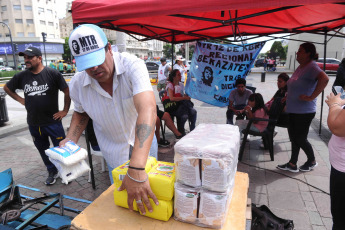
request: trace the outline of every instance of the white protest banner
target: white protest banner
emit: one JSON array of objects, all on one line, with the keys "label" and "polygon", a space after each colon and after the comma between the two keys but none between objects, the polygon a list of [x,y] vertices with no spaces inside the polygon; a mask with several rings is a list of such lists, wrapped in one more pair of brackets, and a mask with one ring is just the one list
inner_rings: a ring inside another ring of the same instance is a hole
[{"label": "white protest banner", "polygon": [[228,100],[231,90],[235,87],[234,85],[237,78],[246,78],[257,56],[265,44],[265,42],[261,42],[241,45],[225,44],[221,44],[205,42],[198,42],[194,52],[186,84],[186,93],[191,97],[210,104],[221,107],[227,106],[229,102]]}]

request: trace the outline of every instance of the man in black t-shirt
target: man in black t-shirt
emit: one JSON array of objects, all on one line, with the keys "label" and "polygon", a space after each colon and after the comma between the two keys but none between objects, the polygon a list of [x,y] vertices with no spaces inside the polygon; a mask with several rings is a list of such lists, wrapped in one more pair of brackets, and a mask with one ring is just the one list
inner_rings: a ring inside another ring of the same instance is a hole
[{"label": "man in black t-shirt", "polygon": [[[71,100],[69,96],[69,88],[61,74],[56,70],[48,67],[44,67],[42,63],[42,54],[40,50],[34,47],[29,47],[24,52],[20,52],[18,56],[24,56],[26,70],[15,74],[13,77],[4,87],[5,92],[14,99],[23,105],[24,105],[27,111],[27,122],[29,126],[29,130],[32,136],[34,143],[40,154],[43,161],[47,168],[49,174],[45,184],[50,185],[55,183],[58,175],[58,171],[54,165],[49,159],[44,151],[50,147],[49,138],[52,140],[54,146],[59,146],[59,142],[65,138],[65,135],[61,120],[67,115],[70,106]],[[59,111],[58,99],[59,89],[65,94],[64,99],[64,106],[63,111]],[[17,88],[24,91],[24,98],[16,93]]]}]

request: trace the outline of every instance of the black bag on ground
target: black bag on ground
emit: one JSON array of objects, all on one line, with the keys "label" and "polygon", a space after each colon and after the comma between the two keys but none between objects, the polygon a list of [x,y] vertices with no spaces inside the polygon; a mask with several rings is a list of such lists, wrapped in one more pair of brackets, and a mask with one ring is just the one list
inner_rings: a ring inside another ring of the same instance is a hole
[{"label": "black bag on ground", "polygon": [[257,208],[255,204],[252,204],[252,221],[251,230],[292,230],[294,229],[294,225],[292,220],[288,220],[280,218],[273,214],[267,206],[263,205],[258,207]]}]

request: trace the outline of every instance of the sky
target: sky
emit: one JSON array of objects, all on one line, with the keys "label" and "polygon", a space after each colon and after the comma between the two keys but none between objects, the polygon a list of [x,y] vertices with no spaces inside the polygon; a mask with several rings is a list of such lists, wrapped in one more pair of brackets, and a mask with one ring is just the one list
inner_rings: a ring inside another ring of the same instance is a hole
[{"label": "sky", "polygon": [[59,0],[57,4],[56,3],[57,10],[57,14],[59,19],[63,18],[64,16],[65,18],[66,12],[66,4],[67,2],[71,2],[73,0]]}]

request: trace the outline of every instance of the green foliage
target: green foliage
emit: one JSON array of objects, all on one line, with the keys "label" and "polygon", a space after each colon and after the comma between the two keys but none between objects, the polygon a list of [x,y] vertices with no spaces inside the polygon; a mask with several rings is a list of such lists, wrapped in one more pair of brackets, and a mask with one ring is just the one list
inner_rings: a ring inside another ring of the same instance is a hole
[{"label": "green foliage", "polygon": [[64,50],[64,54],[62,55],[63,59],[63,60],[67,61],[71,61],[71,53],[68,42],[69,38],[67,36],[65,39],[65,42],[63,46]]},{"label": "green foliage", "polygon": [[15,75],[16,73],[21,72],[20,70],[14,71],[16,70],[12,71],[0,71],[0,78],[3,77],[11,77]]},{"label": "green foliage", "polygon": [[167,44],[163,46],[163,53],[164,57],[168,58],[166,59],[171,59],[172,55],[171,56],[172,50],[171,51],[172,47],[172,46],[171,44]]},{"label": "green foliage", "polygon": [[286,49],[282,46],[282,42],[280,41],[275,41],[272,45],[268,55],[271,58],[276,58],[278,56],[281,58],[279,59],[284,59],[284,60],[286,59],[287,49],[286,47]]}]

